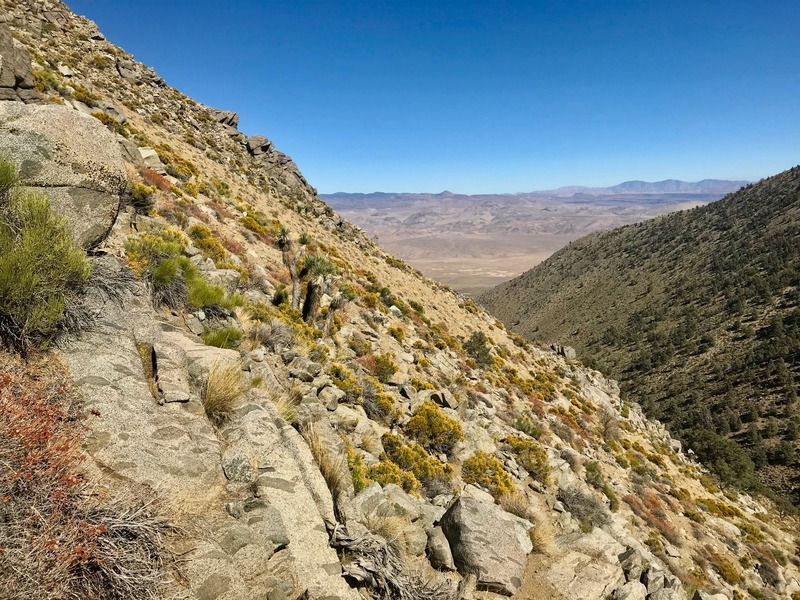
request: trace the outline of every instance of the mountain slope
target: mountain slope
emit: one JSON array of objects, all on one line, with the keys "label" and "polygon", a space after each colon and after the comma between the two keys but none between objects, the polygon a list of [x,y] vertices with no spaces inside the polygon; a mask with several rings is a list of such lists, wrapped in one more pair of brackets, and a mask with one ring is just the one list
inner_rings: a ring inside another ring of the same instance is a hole
[{"label": "mountain slope", "polygon": [[763,483],[796,496],[798,465],[794,456],[800,418],[796,404],[800,369],[800,168],[795,168],[742,189],[716,203],[582,238],[533,269],[482,296],[481,303],[523,336],[574,345],[584,361],[621,380],[624,396],[643,405],[649,415],[661,419],[695,447],[727,480],[747,486],[755,485],[753,462]]},{"label": "mountain slope", "polygon": [[[20,45],[30,50],[34,71],[6,81],[0,70],[0,92],[45,106],[0,101],[0,148],[31,183],[86,199],[111,173],[127,174],[125,203],[105,193],[101,212],[51,193],[52,208],[71,217],[88,215],[104,224],[90,241],[92,271],[77,307],[92,324],[27,362],[0,349],[0,598],[55,600],[70,598],[232,600],[267,597],[315,600],[500,598],[597,600],[633,593],[663,600],[685,600],[701,589],[741,598],[749,589],[770,600],[800,591],[800,574],[794,552],[795,525],[765,499],[722,491],[658,422],[646,419],[637,407],[622,407],[616,383],[547,349],[527,344],[470,301],[425,278],[381,249],[317,198],[296,165],[264,138],[238,132],[235,113],[213,110],[180,93],[55,0],[0,1],[0,13],[12,27],[0,22],[0,66],[22,70]],[[37,244],[37,264],[53,262],[48,244]],[[32,293],[27,300],[37,309],[43,299]],[[120,583],[112,593],[97,580]]]}]

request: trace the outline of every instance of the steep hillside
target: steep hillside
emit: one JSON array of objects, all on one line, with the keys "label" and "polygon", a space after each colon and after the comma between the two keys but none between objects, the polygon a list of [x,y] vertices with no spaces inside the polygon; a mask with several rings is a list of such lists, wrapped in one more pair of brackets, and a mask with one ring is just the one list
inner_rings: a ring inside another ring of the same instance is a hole
[{"label": "steep hillside", "polygon": [[622,404],[616,383],[545,348],[529,345],[475,305],[390,257],[318,199],[295,164],[262,136],[246,136],[236,129],[237,114],[208,108],[181,94],[55,0],[0,2],[0,188],[0,498],[0,597],[11,599],[356,600],[360,599],[443,600],[512,597],[522,600],[637,598],[663,600],[754,597],[772,599],[800,594],[795,522],[762,498],[721,490],[661,424]]},{"label": "steep hillside", "polygon": [[621,380],[624,396],[641,404],[650,416],[663,420],[726,480],[754,490],[760,482],[799,500],[797,447],[800,428],[797,400],[800,366],[800,168],[795,168],[742,189],[714,204],[584,238],[572,243],[536,268],[484,295],[480,300],[491,311],[523,336],[573,345],[584,361]]}]

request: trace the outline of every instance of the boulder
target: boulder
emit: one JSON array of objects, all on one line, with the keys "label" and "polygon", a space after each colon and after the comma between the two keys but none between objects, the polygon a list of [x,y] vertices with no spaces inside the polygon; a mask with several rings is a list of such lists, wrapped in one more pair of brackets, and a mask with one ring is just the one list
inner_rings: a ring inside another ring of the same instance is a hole
[{"label": "boulder", "polygon": [[432,566],[437,569],[451,571],[455,570],[455,565],[449,543],[441,527],[437,526],[427,532],[427,556]]},{"label": "boulder", "polygon": [[221,287],[229,294],[233,294],[238,287],[242,275],[237,271],[233,269],[213,269],[205,273],[204,276],[207,281],[213,285],[217,285]]},{"label": "boulder", "polygon": [[256,156],[266,153],[272,150],[273,146],[272,142],[265,137],[260,135],[254,135],[247,139],[247,150],[251,155]]},{"label": "boulder", "polygon": [[449,543],[453,556],[454,563],[460,574],[477,574],[478,588],[509,596],[517,592],[521,585],[528,555],[533,549],[528,533],[532,525],[527,521],[504,511],[472,486],[467,486],[463,494],[451,505],[439,523]]},{"label": "boulder", "polygon": [[66,217],[76,242],[86,249],[94,248],[107,237],[117,217],[123,193],[127,185],[127,177],[119,146],[114,135],[95,118],[56,105],[40,106],[25,105],[18,103],[0,103],[0,153],[10,156],[19,167],[24,184],[33,190],[48,193],[54,209]]},{"label": "boulder", "polygon": [[648,595],[646,600],[685,600],[686,596],[680,589],[676,588],[668,589],[669,588],[664,588]]},{"label": "boulder", "polygon": [[232,111],[227,111],[215,109],[210,109],[209,112],[210,116],[217,122],[235,129],[238,127],[239,119],[239,115]]},{"label": "boulder", "polygon": [[637,581],[630,581],[613,592],[612,596],[614,600],[645,600],[647,596],[647,589],[643,584]]},{"label": "boulder", "polygon": [[155,149],[148,147],[140,147],[138,149],[141,163],[146,167],[155,172],[162,175],[166,175],[166,168]]},{"label": "boulder", "polygon": [[627,550],[618,556],[619,561],[627,581],[640,581],[644,568],[644,560],[641,553],[637,550],[629,547]]},{"label": "boulder", "polygon": [[625,585],[626,579],[617,557],[625,550],[610,534],[596,527],[591,533],[585,535],[578,533],[566,535],[559,539],[559,544],[568,550],[552,562],[544,575],[548,582],[568,598],[605,598],[615,590]]}]

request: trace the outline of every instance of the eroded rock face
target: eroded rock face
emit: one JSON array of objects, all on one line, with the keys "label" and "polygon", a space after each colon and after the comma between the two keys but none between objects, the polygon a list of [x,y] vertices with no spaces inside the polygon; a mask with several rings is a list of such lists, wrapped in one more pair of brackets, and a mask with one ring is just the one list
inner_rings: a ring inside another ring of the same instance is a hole
[{"label": "eroded rock face", "polygon": [[38,94],[33,90],[34,84],[30,53],[21,43],[13,38],[11,30],[8,25],[0,22],[0,101],[6,100],[31,102],[40,100]]},{"label": "eroded rock face", "polygon": [[75,239],[83,248],[90,249],[104,240],[114,224],[127,183],[126,173],[120,150],[115,138],[96,118],[57,106],[26,105],[18,102],[0,102],[0,155],[7,155],[18,165],[23,183],[31,189],[48,193],[54,209],[67,218]]},{"label": "eroded rock face", "polygon": [[478,588],[510,596],[514,594],[521,585],[527,558],[533,547],[527,533],[532,525],[527,521],[504,511],[493,503],[492,499],[471,486],[467,486],[465,492],[447,511],[439,522],[450,545],[455,565],[460,573],[477,575]]}]

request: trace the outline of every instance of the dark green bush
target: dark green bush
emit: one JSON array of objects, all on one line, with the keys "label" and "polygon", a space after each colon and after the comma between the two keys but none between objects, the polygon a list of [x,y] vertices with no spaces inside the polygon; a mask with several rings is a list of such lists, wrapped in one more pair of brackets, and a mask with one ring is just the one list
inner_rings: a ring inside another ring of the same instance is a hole
[{"label": "dark green bush", "polygon": [[463,347],[469,356],[474,359],[477,366],[484,368],[492,365],[492,358],[490,350],[487,344],[487,337],[482,331],[474,331],[468,340],[464,343]]},{"label": "dark green bush", "polygon": [[77,300],[89,276],[90,267],[83,250],[74,244],[65,220],[51,211],[48,196],[27,192],[20,192],[16,186],[18,179],[16,168],[10,161],[0,159],[0,337],[4,344],[19,351],[26,352],[32,347],[44,347],[65,328],[65,308],[68,303]]}]

